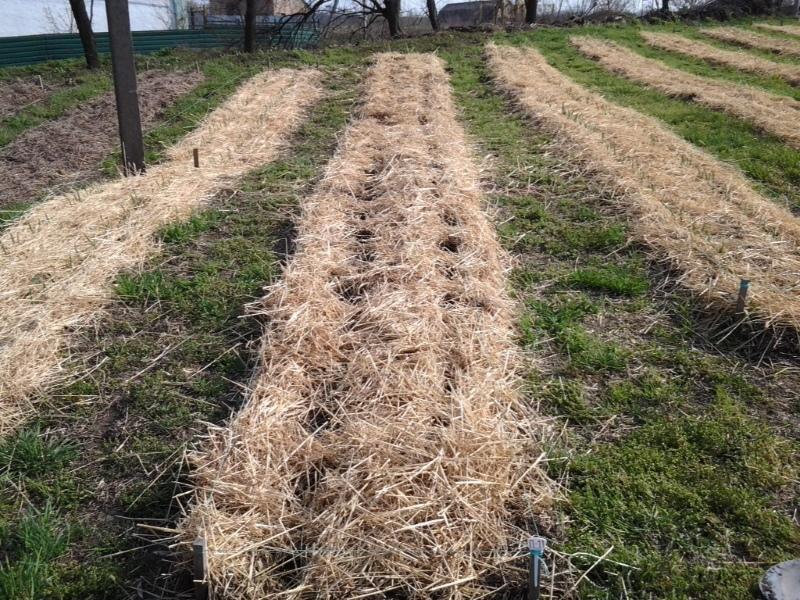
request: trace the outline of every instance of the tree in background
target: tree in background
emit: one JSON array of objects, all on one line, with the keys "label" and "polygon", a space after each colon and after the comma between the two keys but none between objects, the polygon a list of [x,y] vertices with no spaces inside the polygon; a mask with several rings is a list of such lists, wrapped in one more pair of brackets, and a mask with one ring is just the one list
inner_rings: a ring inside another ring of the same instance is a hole
[{"label": "tree in background", "polygon": [[400,17],[401,0],[384,0],[383,6],[378,2],[373,0],[373,4],[381,9],[383,15],[387,22],[391,37],[397,37],[402,34],[402,30],[401,26]]},{"label": "tree in background", "polygon": [[439,25],[438,12],[435,0],[426,0],[427,11],[427,15],[429,19],[431,26],[434,31],[439,31],[440,27]]},{"label": "tree in background", "polygon": [[247,0],[246,5],[244,19],[245,36],[244,39],[244,48],[245,52],[251,53],[255,51],[256,31],[256,0]]},{"label": "tree in background", "polygon": [[84,0],[69,0],[73,16],[77,26],[84,51],[85,58],[89,69],[98,69],[100,65],[90,19],[87,13]]},{"label": "tree in background", "polygon": [[525,0],[525,24],[531,24],[535,23],[537,18],[538,4],[538,0]]},{"label": "tree in background", "polygon": [[[379,18],[383,18],[387,23],[390,35],[396,37],[402,35],[401,18],[401,0],[352,0],[351,4],[352,10],[340,13],[337,17],[359,17],[362,21],[361,31],[367,32],[372,24]],[[316,14],[325,11],[325,7],[331,0],[315,0],[312,4],[308,4],[304,12],[292,16],[298,18],[297,25],[301,26],[314,18]],[[337,18],[333,11],[330,19]]]}]

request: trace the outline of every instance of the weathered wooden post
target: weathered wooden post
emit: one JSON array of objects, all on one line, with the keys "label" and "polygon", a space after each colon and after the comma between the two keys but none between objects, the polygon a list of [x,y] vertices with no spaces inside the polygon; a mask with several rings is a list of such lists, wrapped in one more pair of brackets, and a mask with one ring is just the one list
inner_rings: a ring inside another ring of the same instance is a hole
[{"label": "weathered wooden post", "polygon": [[112,59],[112,65],[120,138],[123,157],[123,166],[126,174],[136,174],[144,171],[144,149],[138,100],[136,75],[128,7],[128,0],[106,0],[106,7]]}]

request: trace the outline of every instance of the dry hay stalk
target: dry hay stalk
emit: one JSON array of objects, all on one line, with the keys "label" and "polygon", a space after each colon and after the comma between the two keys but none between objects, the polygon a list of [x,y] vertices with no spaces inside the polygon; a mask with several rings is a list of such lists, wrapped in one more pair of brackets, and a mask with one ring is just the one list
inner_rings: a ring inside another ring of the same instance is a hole
[{"label": "dry hay stalk", "polygon": [[794,147],[800,148],[800,102],[789,97],[769,93],[749,86],[697,76],[669,67],[658,61],[649,59],[614,43],[594,38],[572,37],[571,42],[584,54],[596,60],[611,72],[645,84],[670,96],[693,101],[716,110],[721,110],[752,123],[764,131],[781,138]]},{"label": "dry hay stalk", "polygon": [[768,322],[796,327],[800,321],[800,224],[792,214],[755,192],[738,170],[719,161],[675,135],[657,120],[609,102],[576,84],[548,64],[537,50],[492,46],[488,50],[491,69],[502,87],[517,99],[525,110],[570,149],[570,154],[590,165],[626,202],[625,207],[634,215],[633,232],[681,274],[681,283],[719,311],[731,313],[741,277],[753,280],[750,302],[751,314]]},{"label": "dry hay stalk", "polygon": [[794,85],[800,85],[800,66],[774,62],[751,54],[745,51],[735,50],[725,50],[712,45],[675,34],[650,32],[641,32],[647,43],[657,48],[694,57],[718,64],[761,75],[770,76],[781,78]]},{"label": "dry hay stalk", "polygon": [[199,536],[208,540],[210,586],[216,597],[356,598],[365,595],[425,598],[474,598],[517,578],[526,532],[516,528],[550,505],[554,486],[538,466],[542,437],[550,428],[519,398],[512,304],[506,294],[504,254],[482,209],[477,170],[458,122],[442,62],[431,55],[380,54],[368,75],[360,117],[349,127],[316,192],[303,202],[296,256],[263,301],[263,312],[269,316],[260,372],[254,381],[247,404],[226,428],[213,428],[191,459],[196,487],[182,536],[186,543]]},{"label": "dry hay stalk", "polygon": [[800,26],[794,25],[776,25],[761,23],[755,23],[754,25],[755,27],[764,29],[769,31],[773,31],[790,35],[795,36],[800,36]]},{"label": "dry hay stalk", "polygon": [[713,38],[721,41],[772,52],[784,55],[796,56],[800,56],[800,42],[792,40],[788,40],[761,34],[748,30],[731,27],[700,28],[700,32]]},{"label": "dry hay stalk", "polygon": [[[167,162],[152,167],[143,175],[97,185],[80,192],[58,197],[37,206],[0,234],[0,435],[17,425],[31,407],[29,397],[55,376],[61,364],[60,350],[67,331],[86,325],[109,299],[113,279],[120,270],[134,268],[158,249],[152,236],[167,223],[189,216],[229,180],[273,159],[310,104],[320,97],[320,76],[317,72],[283,70],[260,74],[244,84],[224,105],[209,115],[201,125],[169,151]],[[201,169],[193,168],[192,148],[200,148]]]}]

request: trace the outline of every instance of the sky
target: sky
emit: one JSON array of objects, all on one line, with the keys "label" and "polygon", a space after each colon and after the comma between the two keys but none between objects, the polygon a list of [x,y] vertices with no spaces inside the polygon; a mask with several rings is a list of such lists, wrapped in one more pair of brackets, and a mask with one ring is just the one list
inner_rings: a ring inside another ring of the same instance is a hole
[{"label": "sky", "polygon": [[[71,22],[71,14],[68,0],[0,0],[0,37],[68,32]],[[128,0],[132,30],[167,29],[171,13],[171,0]],[[107,26],[104,0],[85,0],[87,11],[93,10],[93,29],[100,32],[107,31]]]},{"label": "sky", "polygon": [[[70,32],[71,16],[68,0],[0,0],[0,37],[62,32]],[[129,0],[129,7],[131,15],[131,26],[133,30],[146,30],[171,28],[171,8],[173,1],[179,6],[187,4],[189,0]],[[106,31],[107,27],[104,0],[85,0],[88,10],[93,11],[93,30],[101,32]],[[564,12],[591,0],[540,0],[540,11],[547,12],[557,9],[559,5]],[[402,0],[404,12],[412,11],[417,14],[424,14],[426,0]],[[641,7],[642,3],[652,4],[655,0],[628,0],[636,7]],[[450,2],[459,0],[436,0],[439,9]],[[340,6],[345,6],[349,0],[340,0]],[[195,3],[207,3],[207,0],[195,0]]]}]

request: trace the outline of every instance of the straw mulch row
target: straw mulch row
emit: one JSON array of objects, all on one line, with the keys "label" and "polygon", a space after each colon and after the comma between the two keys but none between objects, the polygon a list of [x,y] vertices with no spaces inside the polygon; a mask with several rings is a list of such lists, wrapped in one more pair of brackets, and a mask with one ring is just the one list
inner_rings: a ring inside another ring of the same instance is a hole
[{"label": "straw mulch row", "polygon": [[490,46],[488,52],[492,70],[497,80],[543,128],[553,133],[569,154],[595,171],[596,175],[618,193],[623,205],[633,216],[633,234],[654,249],[656,255],[676,271],[679,282],[715,312],[733,314],[740,278],[752,280],[749,308],[751,315],[766,322],[796,327],[800,321],[800,222],[787,211],[757,193],[737,169],[721,162],[675,135],[657,120],[609,102],[578,85],[549,65],[541,54],[533,49]]},{"label": "straw mulch row", "polygon": [[[110,91],[98,98],[77,106],[59,118],[44,123],[23,133],[0,150],[0,208],[10,204],[31,202],[44,192],[55,193],[54,186],[60,186],[62,192],[67,186],[97,178],[100,174],[100,162],[119,146],[115,98]],[[139,76],[140,113],[143,127],[149,128],[167,107],[198,84],[204,78],[200,73],[149,71]]]},{"label": "straw mulch row", "polygon": [[670,96],[693,101],[713,109],[723,111],[750,122],[759,128],[786,141],[791,146],[800,148],[800,102],[792,98],[769,93],[754,87],[698,76],[669,67],[658,61],[643,57],[637,53],[611,42],[595,38],[572,37],[571,42],[583,53],[599,62],[610,71],[654,88]]},{"label": "straw mulch row", "polygon": [[800,36],[800,26],[794,25],[775,25],[763,23],[757,23],[753,26],[767,30],[786,34],[796,36]]},{"label": "straw mulch row", "polygon": [[800,56],[800,41],[789,40],[758,33],[748,30],[732,27],[716,27],[700,29],[700,32],[708,36],[721,41],[758,49],[772,52],[783,55],[796,56]]},{"label": "straw mulch row", "polygon": [[[67,357],[60,354],[65,336],[76,328],[86,326],[110,298],[113,279],[120,270],[134,268],[158,249],[153,236],[165,224],[188,216],[231,179],[274,159],[304,115],[306,108],[320,97],[320,76],[317,72],[283,70],[261,74],[246,83],[221,107],[211,114],[199,127],[169,151],[167,161],[134,178],[124,178],[46,201],[32,209],[0,235],[0,435],[17,425],[31,408],[30,396],[56,376]],[[200,148],[201,169],[193,168],[192,148]]]},{"label": "straw mulch row", "polygon": [[800,66],[793,65],[771,61],[740,50],[725,50],[709,44],[675,34],[643,31],[641,34],[648,44],[663,50],[679,53],[704,60],[713,63],[761,75],[778,77],[794,85],[800,85]]},{"label": "straw mulch row", "polygon": [[260,372],[252,383],[247,403],[227,427],[213,429],[190,458],[196,487],[181,534],[187,544],[197,536],[207,539],[211,595],[226,598],[361,598],[366,596],[408,598],[475,598],[525,578],[525,525],[550,504],[554,487],[541,470],[541,440],[550,427],[519,397],[512,304],[505,292],[505,257],[481,206],[478,172],[456,114],[442,61],[431,55],[379,54],[367,77],[360,116],[348,129],[316,192],[303,202],[295,257],[258,309],[269,317]]}]

